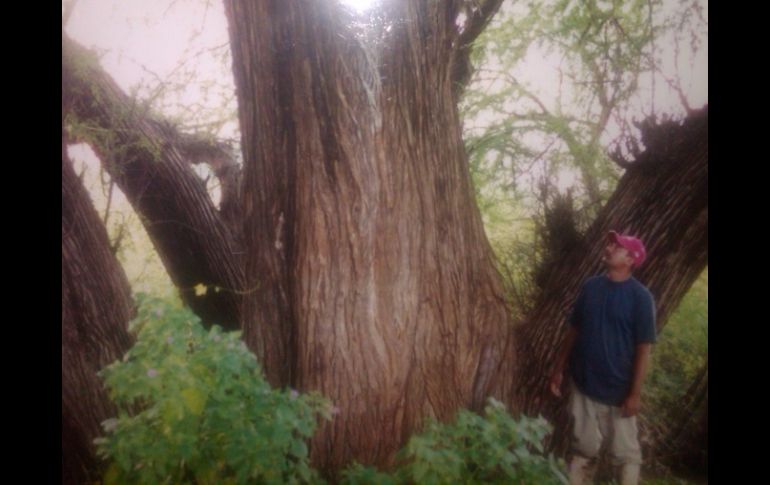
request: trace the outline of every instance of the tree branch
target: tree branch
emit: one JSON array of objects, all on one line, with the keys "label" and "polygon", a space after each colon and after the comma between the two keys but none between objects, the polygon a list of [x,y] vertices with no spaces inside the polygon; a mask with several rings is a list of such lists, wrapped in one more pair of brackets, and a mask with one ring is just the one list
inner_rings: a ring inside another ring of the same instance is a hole
[{"label": "tree branch", "polygon": [[[240,262],[239,234],[234,220],[228,225],[223,213],[217,211],[201,179],[194,172],[189,162],[198,163],[206,160],[223,179],[235,187],[232,193],[237,193],[237,171],[231,158],[222,147],[189,135],[180,134],[172,125],[154,117],[123,93],[90,52],[62,34],[62,61],[63,95],[72,100],[72,118],[67,120],[70,130],[92,146],[105,168],[121,189],[138,213],[173,282],[181,291],[183,300],[208,324],[216,323],[228,328],[238,328],[240,324],[238,291],[244,287],[243,266]],[[199,284],[224,290],[208,292],[200,297],[192,289]]]},{"label": "tree branch", "polygon": [[484,30],[499,9],[503,0],[484,0],[479,4],[475,1],[465,1],[465,7],[467,18],[460,31],[455,43],[455,51],[452,66],[452,79],[455,90],[456,98],[469,81],[472,73],[472,67],[470,63],[470,55],[472,44]]}]

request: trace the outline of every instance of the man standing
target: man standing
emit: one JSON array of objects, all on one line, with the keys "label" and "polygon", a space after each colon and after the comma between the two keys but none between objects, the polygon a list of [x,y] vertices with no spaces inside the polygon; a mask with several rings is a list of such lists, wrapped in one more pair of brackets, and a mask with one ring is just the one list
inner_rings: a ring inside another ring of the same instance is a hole
[{"label": "man standing", "polygon": [[574,306],[567,335],[550,384],[552,393],[560,397],[564,371],[568,362],[571,380],[570,413],[573,419],[572,447],[573,457],[569,466],[570,484],[581,484],[591,479],[601,445],[605,439],[610,439],[609,448],[614,466],[619,467],[621,485],[633,485],[638,483],[642,459],[638,436],[636,415],[639,411],[642,383],[647,369],[651,347],[656,339],[654,299],[648,289],[632,276],[632,271],[643,263],[646,253],[643,243],[639,239],[610,231],[603,260],[607,268],[606,274],[589,278],[584,284]]}]

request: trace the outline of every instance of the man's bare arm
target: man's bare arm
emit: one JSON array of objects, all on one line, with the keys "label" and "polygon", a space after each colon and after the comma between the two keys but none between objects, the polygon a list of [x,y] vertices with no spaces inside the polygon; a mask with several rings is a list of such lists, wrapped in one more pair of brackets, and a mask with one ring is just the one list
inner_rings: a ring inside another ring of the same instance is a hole
[{"label": "man's bare arm", "polygon": [[561,388],[564,372],[568,359],[578,335],[577,330],[574,326],[570,325],[567,331],[560,353],[558,354],[557,361],[553,374],[550,381],[550,389],[553,394],[558,397],[561,397]]},{"label": "man's bare arm", "polygon": [[637,345],[635,354],[634,363],[632,386],[628,396],[622,405],[622,412],[625,417],[630,417],[636,415],[640,408],[642,385],[647,372],[652,345],[650,342]]}]

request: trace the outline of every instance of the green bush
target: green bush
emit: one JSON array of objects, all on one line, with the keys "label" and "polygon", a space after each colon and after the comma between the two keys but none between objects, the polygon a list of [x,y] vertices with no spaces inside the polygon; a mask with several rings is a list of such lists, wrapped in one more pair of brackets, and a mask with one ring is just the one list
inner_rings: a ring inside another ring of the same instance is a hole
[{"label": "green bush", "polygon": [[543,456],[543,439],[552,430],[545,419],[523,417],[517,421],[507,413],[503,404],[490,398],[483,417],[465,409],[459,412],[454,423],[442,424],[431,420],[422,433],[411,438],[406,447],[399,452],[398,461],[402,464],[390,475],[357,465],[347,470],[343,475],[343,483],[353,485],[374,483],[383,485],[398,484],[472,484],[476,483],[555,484],[567,483],[564,461]]},{"label": "green bush", "polygon": [[645,387],[645,399],[649,404],[645,417],[658,433],[664,432],[671,426],[672,410],[677,409],[688,387],[692,384],[700,370],[706,365],[708,352],[708,269],[706,269],[686,294],[662,331],[653,352],[649,379]]},{"label": "green bush", "polygon": [[[316,471],[309,467],[307,441],[314,433],[319,417],[331,419],[332,405],[317,394],[302,395],[292,390],[274,391],[264,379],[255,357],[240,339],[239,332],[224,332],[217,326],[206,332],[194,314],[177,304],[139,294],[138,315],[129,326],[137,341],[121,360],[108,366],[101,374],[118,409],[118,416],[103,423],[107,436],[96,440],[99,454],[109,462],[103,483],[184,483],[207,484],[250,483],[324,483]],[[396,457],[400,466],[390,474],[355,464],[342,473],[343,484],[408,484],[501,483],[534,484],[565,483],[563,462],[543,455],[543,440],[551,428],[543,418],[514,420],[499,401],[490,399],[483,416],[461,409],[454,423],[445,424],[429,421],[421,434],[414,436]]]},{"label": "green bush", "polygon": [[129,327],[138,339],[123,359],[105,368],[101,373],[119,410],[118,417],[104,422],[106,437],[97,440],[98,453],[111,462],[104,477],[104,483],[312,483],[320,481],[316,471],[309,467],[306,442],[314,433],[319,415],[330,417],[330,404],[318,395],[301,395],[292,390],[273,390],[263,377],[255,357],[239,338],[239,332],[223,332],[216,326],[207,332],[201,325],[198,318],[187,309],[173,306],[161,300],[138,295],[138,315]]}]

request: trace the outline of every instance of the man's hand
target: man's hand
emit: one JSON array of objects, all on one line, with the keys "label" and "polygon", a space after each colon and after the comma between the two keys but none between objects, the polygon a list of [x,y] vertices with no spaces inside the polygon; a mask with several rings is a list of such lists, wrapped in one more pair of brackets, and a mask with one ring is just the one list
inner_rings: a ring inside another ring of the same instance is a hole
[{"label": "man's hand", "polygon": [[562,397],[561,386],[562,386],[564,370],[566,369],[568,359],[577,338],[577,328],[573,325],[569,325],[567,331],[564,341],[554,363],[555,371],[550,380],[549,385],[549,389],[553,395],[559,398]]},{"label": "man's hand", "polygon": [[652,346],[652,343],[642,343],[637,345],[634,360],[633,378],[631,388],[628,396],[622,405],[622,415],[625,417],[635,416],[639,411],[640,407],[642,384],[646,371]]},{"label": "man's hand", "polygon": [[550,381],[550,389],[551,393],[557,397],[561,397],[562,395],[561,391],[561,387],[563,379],[563,370],[558,370],[560,371],[555,372],[552,377]]},{"label": "man's hand", "polygon": [[641,401],[639,394],[631,393],[626,399],[621,406],[622,412],[623,417],[630,417],[634,416],[639,412]]}]

